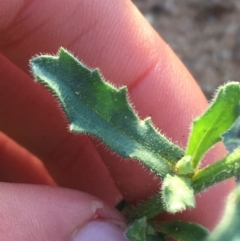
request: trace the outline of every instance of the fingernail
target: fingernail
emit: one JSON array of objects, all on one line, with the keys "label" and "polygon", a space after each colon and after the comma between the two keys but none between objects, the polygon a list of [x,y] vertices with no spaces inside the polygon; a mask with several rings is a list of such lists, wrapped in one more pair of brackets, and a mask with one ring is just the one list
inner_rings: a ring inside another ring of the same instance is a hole
[{"label": "fingernail", "polygon": [[127,240],[124,236],[123,232],[125,232],[120,227],[113,223],[111,223],[104,221],[99,220],[97,221],[93,221],[88,223],[84,226],[75,234],[73,239],[71,240],[74,241],[97,241],[95,240],[102,241],[127,241]]}]

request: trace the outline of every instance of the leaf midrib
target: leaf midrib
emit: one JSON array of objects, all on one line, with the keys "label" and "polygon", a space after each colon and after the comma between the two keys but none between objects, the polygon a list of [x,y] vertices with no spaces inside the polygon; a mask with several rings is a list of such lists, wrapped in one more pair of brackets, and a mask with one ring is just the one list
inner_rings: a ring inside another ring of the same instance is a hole
[{"label": "leaf midrib", "polygon": [[[114,125],[114,123],[113,123],[100,113],[97,109],[93,108],[94,107],[90,105],[86,102],[82,100],[79,96],[75,94],[75,93],[71,88],[71,92],[73,92],[76,97],[79,97],[80,101],[82,101],[85,105],[99,116],[108,124],[114,129],[115,129],[119,132],[128,137],[129,139],[134,141],[144,147],[148,152],[152,152],[156,156],[159,158],[159,157],[164,160],[166,164],[170,163],[167,160],[157,153],[149,146],[144,145],[144,142],[141,142],[135,138],[135,137],[135,132],[133,136],[127,134],[127,132],[120,126]],[[139,121],[143,121],[145,125],[146,124],[145,121],[140,119],[135,115],[135,116],[138,120]],[[172,165],[167,165],[169,166],[171,166]],[[131,105],[130,107],[132,108]],[[155,130],[154,126],[153,127]],[[100,136],[99,138],[101,139]],[[134,138],[130,138],[133,137],[134,137]],[[102,141],[104,141],[103,139]]]},{"label": "leaf midrib", "polygon": [[[196,150],[194,155],[193,156],[193,161],[195,160],[196,154],[197,153],[199,152],[197,151],[199,148],[199,147],[205,138],[208,134],[210,130],[211,130],[214,125],[216,125],[217,120],[219,116],[220,116],[223,111],[223,110],[227,104],[226,102],[224,105],[223,103],[224,107],[223,106],[222,111],[217,115],[217,119],[216,117],[213,123],[212,121],[211,128],[208,128],[208,131],[206,132],[205,133],[201,139],[198,143],[198,144],[195,150]],[[197,163],[198,165],[199,160],[197,160],[194,162],[194,166],[195,168]],[[202,157],[201,155],[200,160]]]}]

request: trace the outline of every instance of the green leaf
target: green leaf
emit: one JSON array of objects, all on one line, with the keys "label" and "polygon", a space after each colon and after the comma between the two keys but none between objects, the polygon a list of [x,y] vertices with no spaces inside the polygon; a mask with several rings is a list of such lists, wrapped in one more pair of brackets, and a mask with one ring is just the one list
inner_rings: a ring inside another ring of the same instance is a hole
[{"label": "green leaf", "polygon": [[[204,241],[207,236],[208,236],[209,232],[207,229],[200,225],[195,223],[189,222],[177,221],[161,222],[157,222],[156,220],[155,224],[152,224],[154,228],[157,232],[161,232],[178,240],[185,241]],[[225,241],[228,240],[227,238]]]},{"label": "green leaf", "polygon": [[195,193],[197,193],[213,185],[229,178],[237,175],[240,174],[240,148],[238,149],[237,149],[226,157],[221,160],[214,163],[200,170],[196,171],[192,178],[192,185],[194,189]]},{"label": "green leaf", "polygon": [[236,82],[231,82],[221,87],[220,87],[213,101],[205,113],[194,121],[191,132],[186,151],[186,155],[192,156],[192,166],[196,169],[202,157],[208,149],[212,147],[217,142],[221,141],[221,135],[229,129],[235,122],[239,115],[240,85]]},{"label": "green leaf", "polygon": [[205,241],[239,241],[240,239],[240,189],[239,187],[235,190],[229,195],[227,205],[222,219],[218,225]]},{"label": "green leaf", "polygon": [[165,234],[161,233],[157,233],[153,235],[148,235],[147,237],[147,241],[167,241],[166,236]]},{"label": "green leaf", "polygon": [[194,191],[192,187],[191,186],[191,179],[187,177],[181,176],[176,175],[172,176],[168,174],[164,179],[162,186],[162,195],[164,202],[166,211],[170,212],[171,213],[175,213],[179,211],[182,211],[186,209],[186,207],[191,207],[191,208],[195,207],[195,202]]},{"label": "green leaf", "polygon": [[135,220],[128,228],[125,232],[125,237],[130,240],[133,241],[154,241],[156,240],[161,241],[165,241],[165,237],[163,235],[159,234],[155,234],[155,232],[153,228],[150,224],[147,223],[147,221],[146,217],[142,217],[142,218]]},{"label": "green leaf", "polygon": [[190,156],[185,156],[179,160],[176,164],[175,169],[177,174],[186,175],[186,174],[190,174],[194,172],[194,169],[192,165],[192,157]]},{"label": "green leaf", "polygon": [[32,71],[38,82],[46,86],[59,101],[65,112],[70,123],[70,131],[78,133],[86,133],[98,137],[109,147],[124,158],[135,158],[142,162],[146,167],[162,178],[168,173],[173,173],[173,168],[171,163],[174,163],[184,155],[183,150],[158,133],[152,124],[149,117],[144,120],[140,120],[132,108],[128,101],[126,88],[124,87],[117,89],[104,81],[98,70],[91,70],[81,63],[69,53],[61,47],[57,56],[44,55],[32,59],[30,63]]},{"label": "green leaf", "polygon": [[125,233],[126,238],[133,241],[146,241],[147,231],[147,222],[146,217],[144,217],[139,219],[138,219],[133,222],[128,228]]}]

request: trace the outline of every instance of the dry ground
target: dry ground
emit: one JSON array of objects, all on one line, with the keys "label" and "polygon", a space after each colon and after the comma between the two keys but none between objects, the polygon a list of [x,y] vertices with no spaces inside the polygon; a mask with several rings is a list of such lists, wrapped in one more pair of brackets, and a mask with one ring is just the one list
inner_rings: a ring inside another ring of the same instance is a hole
[{"label": "dry ground", "polygon": [[143,14],[162,37],[172,48],[184,63],[198,82],[208,98],[210,98],[214,90],[221,84],[230,80],[240,81],[240,1],[236,0],[146,0],[132,0]]}]

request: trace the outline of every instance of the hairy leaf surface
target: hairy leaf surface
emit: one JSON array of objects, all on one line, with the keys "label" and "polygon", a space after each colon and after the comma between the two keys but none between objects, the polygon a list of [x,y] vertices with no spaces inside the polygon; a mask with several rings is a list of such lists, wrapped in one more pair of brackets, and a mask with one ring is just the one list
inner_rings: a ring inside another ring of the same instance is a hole
[{"label": "hairy leaf surface", "polygon": [[170,221],[168,222],[158,222],[160,223],[154,225],[154,229],[157,231],[164,233],[176,239],[176,240],[187,241],[204,241],[207,236],[208,236],[209,232],[207,229],[200,225],[195,223],[190,222],[176,221]]},{"label": "hairy leaf surface", "polygon": [[159,134],[152,124],[149,118],[144,120],[140,120],[129,103],[127,97],[127,91],[125,87],[117,89],[103,80],[98,70],[91,70],[81,63],[68,52],[61,47],[57,56],[44,55],[34,58],[30,61],[32,71],[37,80],[48,88],[59,101],[65,112],[70,123],[70,131],[78,133],[86,133],[97,137],[118,154],[125,158],[136,158],[160,177],[164,177],[168,173],[173,173],[173,169],[170,163],[174,163],[184,155],[184,151],[172,143],[163,136]]},{"label": "hairy leaf surface", "polygon": [[208,149],[212,147],[215,143],[219,142],[223,133],[227,131],[235,122],[239,115],[240,87],[239,83],[235,82],[231,82],[219,88],[219,89],[213,101],[205,113],[201,116],[195,120],[193,122],[192,130],[189,139],[186,151],[186,155],[192,156],[192,165],[195,169],[197,167],[202,157]]},{"label": "hairy leaf surface", "polygon": [[166,211],[170,212],[171,213],[176,213],[176,212],[185,210],[187,207],[191,207],[191,208],[195,207],[195,203],[194,192],[193,188],[191,186],[191,179],[187,177],[175,175],[173,176],[167,174],[163,181],[162,190],[162,195],[164,202]]},{"label": "hairy leaf surface", "polygon": [[162,233],[156,233],[152,226],[147,222],[147,218],[146,217],[142,217],[142,218],[136,220],[132,223],[130,225],[127,230],[126,229],[125,236],[129,239],[127,240],[136,241],[166,241],[166,235],[165,235]]},{"label": "hairy leaf surface", "polygon": [[146,217],[144,217],[139,219],[138,219],[133,222],[126,231],[125,234],[125,235],[129,240],[138,241],[147,241],[147,222]]}]

